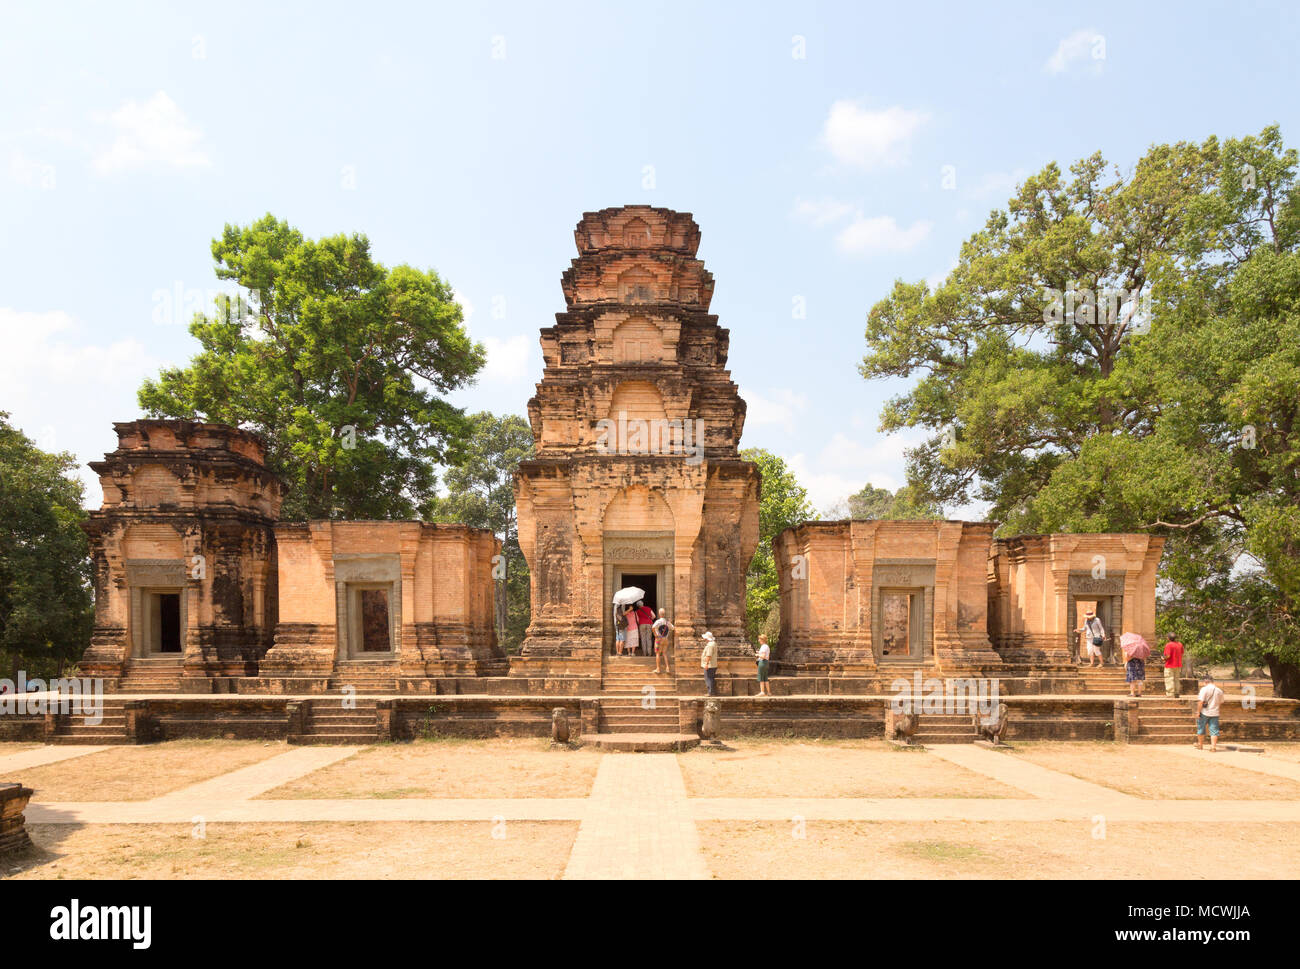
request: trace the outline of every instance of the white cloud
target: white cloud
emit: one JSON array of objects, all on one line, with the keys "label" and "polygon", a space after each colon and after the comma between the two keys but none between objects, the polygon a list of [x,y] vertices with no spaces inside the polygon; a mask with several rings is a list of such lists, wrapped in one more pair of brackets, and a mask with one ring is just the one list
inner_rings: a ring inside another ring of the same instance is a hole
[{"label": "white cloud", "polygon": [[770,397],[751,391],[746,391],[744,395],[747,404],[746,423],[748,427],[777,426],[791,433],[795,432],[796,415],[807,408],[808,400],[805,396],[789,389],[779,388],[773,390]]},{"label": "white cloud", "polygon": [[524,379],[529,374],[529,358],[532,341],[528,335],[520,335],[503,339],[484,337],[483,342],[487,352],[487,361],[481,373],[481,379],[489,381],[515,381]]},{"label": "white cloud", "polygon": [[110,125],[117,132],[114,141],[92,161],[94,172],[102,175],[153,167],[184,169],[199,168],[210,165],[210,160],[202,145],[202,131],[191,123],[172,99],[164,91],[159,91],[145,103],[127,101],[108,117],[96,119]]},{"label": "white cloud", "polygon": [[46,450],[71,451],[78,457],[88,505],[98,507],[100,497],[96,477],[84,464],[101,458],[105,450],[115,447],[111,422],[135,418],[140,413],[135,394],[144,377],[154,375],[165,362],[152,356],[147,347],[135,339],[125,339],[106,344],[93,344],[85,328],[64,311],[29,312],[0,306],[0,340],[6,351],[0,357],[1,409],[11,412],[12,422]]},{"label": "white cloud", "polygon": [[906,159],[913,135],[930,119],[926,113],[893,106],[880,110],[871,110],[852,100],[840,100],[833,104],[823,128],[822,141],[835,159],[842,164],[866,170],[898,164]]},{"label": "white cloud", "polygon": [[1092,59],[1094,71],[1100,72],[1105,58],[1105,38],[1094,28],[1085,28],[1076,31],[1060,41],[1056,50],[1044,65],[1044,72],[1051,74],[1059,74],[1068,70],[1070,66],[1076,62]]},{"label": "white cloud", "polygon": [[815,226],[822,226],[843,218],[853,212],[854,208],[852,203],[829,198],[825,198],[814,200],[801,198],[796,200],[793,216],[800,221],[808,222]]},{"label": "white cloud", "polygon": [[840,251],[849,254],[868,254],[885,251],[905,251],[913,248],[929,236],[933,223],[926,221],[918,221],[906,228],[901,228],[892,216],[865,217],[860,213],[836,235],[836,245]]},{"label": "white cloud", "polygon": [[873,431],[865,431],[859,435],[850,436],[842,432],[835,432],[828,443],[813,458],[801,452],[792,456],[787,462],[800,484],[807,489],[811,504],[823,513],[836,503],[857,492],[867,483],[894,491],[905,483],[905,466],[904,449],[920,442],[900,435],[883,435]]},{"label": "white cloud", "polygon": [[11,152],[7,169],[9,178],[14,182],[25,187],[52,187],[52,181],[54,173],[53,166],[31,158],[16,149]]}]

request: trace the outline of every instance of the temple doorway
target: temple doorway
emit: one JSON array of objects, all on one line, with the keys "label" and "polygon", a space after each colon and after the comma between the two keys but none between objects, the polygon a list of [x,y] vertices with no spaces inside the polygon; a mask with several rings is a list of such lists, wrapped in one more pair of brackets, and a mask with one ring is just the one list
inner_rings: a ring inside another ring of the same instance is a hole
[{"label": "temple doorway", "polygon": [[[1106,631],[1105,642],[1102,647],[1102,658],[1104,663],[1116,663],[1117,645],[1120,631],[1115,627],[1120,618],[1122,598],[1117,596],[1102,595],[1078,596],[1074,601],[1075,609],[1075,630],[1082,630],[1088,610],[1094,610]],[[1080,631],[1072,637],[1072,654],[1077,657],[1077,661],[1087,665],[1089,661],[1086,633]]]}]

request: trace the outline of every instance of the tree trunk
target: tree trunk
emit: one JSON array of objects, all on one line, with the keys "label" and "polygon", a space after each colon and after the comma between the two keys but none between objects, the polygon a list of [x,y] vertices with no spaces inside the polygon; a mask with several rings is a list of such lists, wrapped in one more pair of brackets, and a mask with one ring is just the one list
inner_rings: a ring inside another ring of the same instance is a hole
[{"label": "tree trunk", "polygon": [[1283,662],[1271,656],[1266,656],[1273,685],[1274,696],[1291,699],[1300,699],[1300,664],[1295,663]]}]

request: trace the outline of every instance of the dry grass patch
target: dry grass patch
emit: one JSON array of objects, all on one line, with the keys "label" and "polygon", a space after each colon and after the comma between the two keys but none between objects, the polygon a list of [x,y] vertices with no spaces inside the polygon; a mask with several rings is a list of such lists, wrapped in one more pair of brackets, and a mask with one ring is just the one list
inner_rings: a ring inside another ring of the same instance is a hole
[{"label": "dry grass patch", "polygon": [[1014,754],[1032,763],[1138,797],[1156,799],[1264,800],[1300,800],[1300,782],[1237,769],[1218,759],[1258,756],[1269,756],[1205,751],[1199,761],[1157,746],[1115,744],[1102,742],[1084,743],[1044,743],[1018,743]]},{"label": "dry grass patch", "polygon": [[701,841],[709,868],[717,878],[865,879],[1029,879],[1052,878],[1089,879],[1290,879],[1300,867],[1300,824],[1252,823],[1241,824],[1179,823],[1177,838],[1168,838],[1169,827],[1156,823],[1110,823],[1103,838],[1094,837],[1094,826],[1086,822],[807,822],[803,839],[794,837],[791,824],[717,821],[700,823]]},{"label": "dry grass patch", "polygon": [[762,740],[730,741],[735,751],[722,752],[697,749],[678,756],[689,796],[700,797],[933,797],[1022,798],[1024,793],[967,769],[932,756],[921,750],[899,750],[882,741],[803,742]]},{"label": "dry grass patch", "polygon": [[200,839],[191,825],[27,825],[35,847],[7,863],[0,871],[15,879],[151,879],[212,878],[216,879],[525,878],[555,879],[561,876],[576,836],[577,822],[515,822],[506,825],[504,838],[493,838],[490,822],[391,822],[209,823]]},{"label": "dry grass patch", "polygon": [[590,792],[601,754],[593,750],[550,750],[549,740],[504,738],[469,742],[421,742],[372,746],[349,758],[267,792],[261,797],[282,799],[429,798],[457,798],[586,797]]},{"label": "dry grass patch", "polygon": [[206,740],[180,740],[151,745],[114,747],[91,754],[23,771],[20,780],[36,791],[33,800],[42,802],[131,801],[148,800],[286,752],[289,745],[279,742]]}]

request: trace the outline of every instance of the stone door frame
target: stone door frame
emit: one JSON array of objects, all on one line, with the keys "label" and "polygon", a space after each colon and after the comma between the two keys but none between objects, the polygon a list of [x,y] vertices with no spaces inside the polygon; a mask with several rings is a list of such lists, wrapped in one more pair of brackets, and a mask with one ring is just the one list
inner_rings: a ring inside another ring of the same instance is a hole
[{"label": "stone door frame", "polygon": [[1123,605],[1126,574],[1122,571],[1113,571],[1104,579],[1094,578],[1090,572],[1071,572],[1068,578],[1067,592],[1065,633],[1067,646],[1079,649],[1081,662],[1087,660],[1086,647],[1077,634],[1077,606],[1079,601],[1096,601],[1097,612],[1106,628],[1106,641],[1103,647],[1103,662],[1112,662],[1119,653],[1119,636],[1122,630],[1124,613]]},{"label": "stone door frame", "polygon": [[620,573],[655,574],[657,579],[658,605],[667,610],[670,621],[674,615],[674,533],[667,531],[649,531],[645,532],[605,532],[603,538],[603,575],[601,641],[602,669],[605,657],[611,654],[615,641],[612,596],[618,588],[617,578]]},{"label": "stone door frame", "polygon": [[[892,663],[924,663],[934,660],[934,644],[936,565],[933,559],[878,559],[873,563],[871,593],[871,645],[876,665],[888,665]],[[883,623],[882,596],[892,594],[908,594],[914,597],[910,620],[909,649],[906,654],[883,655]]]},{"label": "stone door frame", "polygon": [[[129,594],[129,660],[174,660],[176,664],[181,665],[189,640],[188,632],[189,614],[189,593],[184,560],[128,560],[125,565]],[[180,650],[174,653],[152,652],[146,634],[149,628],[149,621],[145,614],[148,595],[155,594],[179,594]]]}]

